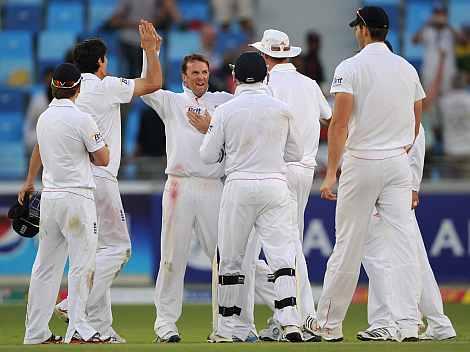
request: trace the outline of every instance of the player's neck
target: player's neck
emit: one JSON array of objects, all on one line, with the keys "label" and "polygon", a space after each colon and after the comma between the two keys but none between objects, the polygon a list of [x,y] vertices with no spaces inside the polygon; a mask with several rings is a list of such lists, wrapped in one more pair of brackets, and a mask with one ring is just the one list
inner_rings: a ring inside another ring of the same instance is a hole
[{"label": "player's neck", "polygon": [[269,72],[276,66],[276,65],[289,63],[289,61],[287,58],[286,60],[278,61],[271,61],[271,60],[267,62],[268,73]]},{"label": "player's neck", "polygon": [[105,74],[103,74],[99,69],[98,71],[94,73],[98,78],[102,80],[103,79],[105,78]]}]

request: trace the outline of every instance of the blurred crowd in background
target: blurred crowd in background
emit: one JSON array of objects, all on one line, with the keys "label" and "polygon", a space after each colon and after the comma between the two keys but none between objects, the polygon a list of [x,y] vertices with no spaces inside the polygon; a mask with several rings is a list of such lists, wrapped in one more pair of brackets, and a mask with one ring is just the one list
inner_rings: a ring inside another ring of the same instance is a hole
[{"label": "blurred crowd in background", "polygon": [[[140,18],[151,20],[164,40],[160,55],[164,71],[165,89],[182,92],[180,67],[182,56],[192,52],[199,52],[208,57],[211,64],[210,90],[234,91],[234,85],[229,64],[233,62],[241,51],[248,50],[247,44],[257,41],[265,28],[256,28],[257,0],[0,0],[0,180],[21,179],[25,173],[30,153],[35,143],[35,126],[38,117],[46,108],[52,98],[49,84],[54,67],[64,61],[71,61],[70,50],[76,42],[89,37],[101,37],[108,46],[108,71],[111,75],[133,78],[140,76],[142,58],[137,27]],[[446,178],[465,178],[470,172],[470,0],[433,1],[429,0],[375,0],[362,3],[384,6],[390,17],[391,27],[389,38],[396,53],[404,56],[416,66],[420,73],[423,84],[430,97],[424,119],[428,149],[425,177],[434,180]],[[123,159],[120,177],[130,179],[164,179],[165,155],[165,134],[163,124],[154,111],[146,107],[138,98],[121,109],[123,116]],[[292,60],[298,70],[318,82],[327,96],[332,72],[325,72],[321,60],[321,45],[327,34],[312,24],[312,28],[305,28],[304,42],[295,44],[303,47],[302,55]],[[326,162],[326,131],[322,131],[319,157],[320,169]],[[274,18],[272,28],[277,26]],[[288,32],[288,28],[279,28]]]}]

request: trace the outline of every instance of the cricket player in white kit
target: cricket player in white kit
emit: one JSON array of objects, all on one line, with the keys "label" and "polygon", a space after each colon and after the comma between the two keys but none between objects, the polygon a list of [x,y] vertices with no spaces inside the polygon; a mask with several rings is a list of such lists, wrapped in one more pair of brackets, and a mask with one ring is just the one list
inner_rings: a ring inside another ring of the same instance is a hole
[{"label": "cricket player in white kit", "polygon": [[409,209],[411,202],[411,172],[406,151],[413,143],[418,133],[421,119],[422,100],[425,96],[416,71],[406,60],[392,53],[383,42],[388,32],[388,16],[381,7],[364,7],[356,12],[356,19],[349,24],[354,28],[356,38],[362,50],[357,55],[344,61],[337,67],[330,92],[335,94],[335,107],[329,129],[328,162],[327,174],[320,191],[323,199],[335,200],[336,196],[332,191],[335,184],[338,165],[344,151],[343,161],[337,197],[336,216],[336,243],[327,265],[322,292],[317,309],[317,321],[310,324],[311,331],[330,341],[343,341],[342,323],[356,287],[374,206],[382,219],[392,225],[394,232],[387,240],[388,253],[393,259],[389,279],[397,299],[403,302],[397,311],[398,339],[402,341],[416,341],[418,337],[418,313],[417,298],[420,291],[416,243]]},{"label": "cricket player in white kit", "polygon": [[[315,160],[318,149],[320,130],[320,119],[331,119],[331,109],[318,84],[313,80],[297,72],[295,66],[289,62],[289,58],[298,56],[302,52],[300,47],[291,46],[288,35],[278,30],[270,29],[264,32],[262,40],[251,45],[261,52],[268,66],[268,76],[266,82],[274,97],[279,99],[287,104],[301,133],[301,142],[305,153],[301,161],[287,163],[287,178],[290,195],[296,216],[298,227],[299,241],[296,241],[297,254],[296,259],[296,271],[299,288],[298,307],[301,317],[301,325],[307,318],[315,319],[316,315],[308,272],[302,248],[304,228],[304,214],[311,188],[316,164]],[[258,275],[266,264],[263,260],[257,260],[257,267],[256,287],[257,291],[265,292],[265,288],[261,286],[266,279]],[[272,335],[272,330],[278,326],[275,320],[270,319],[268,329],[261,332],[259,337],[270,340],[277,338]],[[310,340],[308,335],[304,334],[305,340]],[[260,293],[261,297],[266,296]]]},{"label": "cricket player in white kit", "polygon": [[95,185],[92,174],[90,160],[96,165],[105,166],[109,163],[109,151],[95,122],[90,115],[80,111],[74,103],[80,90],[81,79],[79,70],[73,64],[62,64],[57,67],[53,75],[52,86],[54,98],[45,112],[39,117],[36,130],[38,142],[33,151],[28,178],[19,195],[19,201],[22,202],[26,191],[32,190],[35,177],[43,163],[41,208],[38,252],[33,266],[28,297],[24,344],[60,343],[62,339],[52,334],[48,325],[53,313],[67,257],[69,258],[68,289],[70,306],[68,327],[64,343],[102,343],[110,340],[100,335],[87,321],[85,310],[95,271],[95,257],[97,242],[97,220],[93,192]]},{"label": "cricket player in white kit", "polygon": [[[366,244],[364,257],[362,263],[369,278],[368,313],[369,326],[367,330],[358,332],[357,338],[364,341],[391,340],[395,339],[394,305],[399,305],[403,303],[393,297],[393,290],[388,279],[390,265],[387,260],[385,237],[391,233],[393,236],[393,229],[378,216],[374,216],[371,224],[370,237]],[[412,174],[412,180],[413,202],[410,208],[412,213],[414,229],[413,233],[417,242],[417,252],[420,269],[421,290],[419,302],[419,309],[427,321],[428,325],[425,333],[419,339],[428,339],[443,340],[456,337],[456,333],[449,318],[444,314],[442,299],[440,292],[427,256],[426,250],[416,217],[414,209],[418,206],[419,202],[418,194],[423,172],[425,152],[425,139],[424,128],[420,125],[420,131],[413,146],[408,153]]]},{"label": "cricket player in white kit", "polygon": [[[79,109],[92,115],[102,132],[104,140],[109,144],[111,153],[109,165],[105,167],[99,166],[92,166],[96,187],[95,196],[98,220],[98,245],[96,259],[96,269],[93,288],[91,292],[87,306],[87,313],[90,324],[102,334],[111,336],[114,343],[125,343],[124,339],[115,332],[112,327],[112,315],[110,295],[110,286],[128,260],[131,254],[131,243],[118,185],[117,176],[120,164],[121,152],[121,122],[120,105],[131,101],[133,96],[141,96],[161,88],[162,82],[160,63],[156,54],[160,48],[161,40],[152,24],[142,20],[139,28],[141,45],[148,60],[148,66],[146,78],[129,79],[107,76],[107,60],[105,43],[98,39],[89,39],[76,45],[73,53],[75,62],[82,73],[82,83],[81,90],[76,102]],[[65,300],[58,304],[56,311],[64,316],[69,308],[69,303]]]},{"label": "cricket player in white kit", "polygon": [[[167,167],[165,172],[168,176],[163,193],[162,209],[161,256],[155,291],[155,302],[157,314],[155,324],[156,342],[179,342],[180,338],[176,323],[181,315],[183,298],[184,278],[193,230],[210,260],[214,258],[217,241],[217,229],[220,199],[223,187],[221,179],[224,171],[223,164],[206,165],[202,162],[199,151],[204,135],[189,123],[188,111],[202,116],[214,111],[216,107],[231,99],[233,95],[223,92],[208,93],[209,63],[205,57],[197,54],[185,56],[182,67],[183,93],[176,93],[161,89],[151,94],[142,97],[143,101],[157,112],[165,125],[167,160]],[[144,69],[146,64],[144,56]]]},{"label": "cricket player in white kit", "polygon": [[274,283],[276,295],[275,308],[275,317],[282,325],[286,339],[293,342],[302,342],[296,302],[295,255],[296,223],[290,208],[289,191],[287,185],[285,161],[297,161],[302,158],[303,152],[299,134],[295,126],[295,121],[289,111],[287,105],[271,97],[267,88],[262,82],[266,76],[267,70],[264,60],[258,53],[250,52],[241,55],[236,61],[234,71],[237,86],[234,99],[216,109],[200,150],[201,157],[206,163],[217,164],[225,157],[225,173],[227,177],[220,206],[218,247],[220,256],[219,269],[218,305],[219,317],[216,330],[209,338],[209,342],[232,342],[234,338],[244,341],[246,334],[239,336],[231,327],[231,318],[238,315],[243,322],[243,288],[245,275],[242,270],[242,264],[246,253],[248,240],[253,227],[262,244],[270,268],[274,275]]}]

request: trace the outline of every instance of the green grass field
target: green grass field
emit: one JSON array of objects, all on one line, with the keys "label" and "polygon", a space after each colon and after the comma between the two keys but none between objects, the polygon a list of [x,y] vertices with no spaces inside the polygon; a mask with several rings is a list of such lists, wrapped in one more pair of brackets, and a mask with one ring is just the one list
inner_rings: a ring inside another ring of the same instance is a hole
[{"label": "green grass field", "polygon": [[[239,344],[223,344],[215,345],[206,343],[205,339],[209,332],[211,325],[210,320],[211,314],[209,305],[185,305],[182,318],[179,323],[179,327],[183,342],[175,345],[152,344],[153,337],[154,307],[149,305],[125,306],[114,306],[114,328],[127,339],[128,344],[122,345],[59,345],[25,346],[21,345],[24,331],[25,305],[0,305],[0,351],[26,351],[30,350],[53,351],[147,351],[155,350],[174,351],[279,351],[391,351],[395,352],[406,351],[470,351],[470,305],[455,304],[446,306],[446,312],[452,320],[459,336],[456,340],[445,342],[433,342],[405,343],[386,342],[382,343],[372,342],[361,342],[355,339],[355,332],[366,327],[366,316],[365,305],[351,305],[344,325],[345,341],[341,343],[309,343],[297,344],[275,343]],[[256,307],[257,325],[259,329],[264,328],[269,312],[266,307]],[[50,328],[57,334],[63,335],[65,331],[65,323],[53,317]]]}]

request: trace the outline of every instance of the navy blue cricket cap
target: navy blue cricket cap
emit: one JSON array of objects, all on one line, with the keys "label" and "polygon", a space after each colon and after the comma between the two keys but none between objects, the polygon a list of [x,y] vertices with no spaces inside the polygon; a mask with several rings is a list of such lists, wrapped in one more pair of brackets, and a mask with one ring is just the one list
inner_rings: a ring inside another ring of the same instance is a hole
[{"label": "navy blue cricket cap", "polygon": [[248,84],[255,83],[263,81],[267,74],[267,68],[266,63],[263,57],[257,52],[245,52],[240,55],[236,61],[234,67],[234,71],[235,77],[239,82]]},{"label": "navy blue cricket cap", "polygon": [[51,84],[53,87],[61,89],[73,88],[79,84],[81,80],[81,73],[79,69],[73,64],[69,63],[64,63],[59,65],[58,65],[54,71]]},{"label": "navy blue cricket cap", "polygon": [[354,27],[362,23],[369,28],[378,28],[389,29],[389,20],[388,16],[383,8],[374,6],[366,6],[361,8],[356,11],[356,18],[351,22],[349,24],[350,27]]}]

